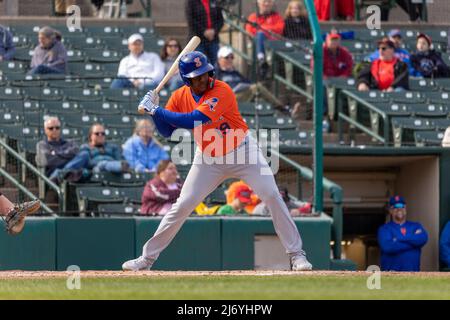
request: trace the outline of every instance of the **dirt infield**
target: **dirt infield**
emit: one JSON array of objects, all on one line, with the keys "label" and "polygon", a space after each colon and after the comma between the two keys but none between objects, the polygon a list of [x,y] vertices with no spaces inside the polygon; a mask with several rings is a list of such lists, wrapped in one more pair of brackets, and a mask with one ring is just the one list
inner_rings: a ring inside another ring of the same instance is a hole
[{"label": "dirt infield", "polygon": [[[170,278],[171,277],[203,277],[207,276],[212,277],[235,276],[296,276],[300,275],[309,276],[358,277],[367,277],[372,273],[361,271],[317,271],[301,272],[270,270],[261,270],[257,271],[251,270],[240,270],[238,271],[146,271],[134,272],[112,271],[81,271],[79,276],[86,278],[115,278],[138,277]],[[5,279],[38,279],[65,278],[74,272],[54,271],[26,271],[16,270],[14,271],[0,271],[0,280]],[[446,278],[450,279],[450,273],[440,272],[421,272],[417,273],[395,272],[382,272],[382,276],[404,276],[427,277]]]}]

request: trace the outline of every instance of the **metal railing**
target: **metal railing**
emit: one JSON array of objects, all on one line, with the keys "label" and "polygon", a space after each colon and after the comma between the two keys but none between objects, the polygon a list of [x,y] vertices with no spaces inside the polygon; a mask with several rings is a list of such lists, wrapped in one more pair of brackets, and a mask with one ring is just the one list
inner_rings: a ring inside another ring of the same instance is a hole
[{"label": "metal railing", "polygon": [[[343,210],[342,206],[343,198],[343,188],[327,178],[323,178],[321,183],[324,190],[330,193],[330,196],[333,203],[333,215],[332,234],[332,238],[335,244],[333,248],[333,255],[334,259],[341,259],[341,245],[343,230]],[[282,161],[293,168],[297,171],[297,186],[299,194],[301,194],[301,180],[304,179],[308,181],[313,181],[314,174],[312,170],[297,163],[286,156],[271,148],[271,154],[275,155]]]},{"label": "metal railing", "polygon": [[[8,154],[14,158],[19,162],[21,166],[23,166],[37,176],[38,180],[44,182],[44,184],[56,192],[58,198],[58,202],[59,212],[63,211],[65,207],[65,203],[63,191],[54,183],[47,177],[17,152],[6,143],[0,139],[0,148],[4,149],[6,152]],[[13,179],[16,182],[12,182],[16,185],[20,185],[24,188],[17,180],[8,174],[9,178]],[[3,175],[6,171],[2,169]],[[24,192],[29,196],[29,192],[27,189],[28,193]]]}]

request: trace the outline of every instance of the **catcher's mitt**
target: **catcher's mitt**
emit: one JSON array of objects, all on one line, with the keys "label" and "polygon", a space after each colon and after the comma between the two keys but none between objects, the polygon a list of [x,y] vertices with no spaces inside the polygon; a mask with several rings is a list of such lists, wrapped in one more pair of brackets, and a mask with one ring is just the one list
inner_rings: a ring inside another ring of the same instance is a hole
[{"label": "catcher's mitt", "polygon": [[38,211],[41,205],[39,200],[33,200],[33,201],[21,203],[22,204],[16,204],[5,216],[1,216],[5,223],[7,232],[12,235],[15,235],[21,232],[24,226],[25,222],[25,217]]}]

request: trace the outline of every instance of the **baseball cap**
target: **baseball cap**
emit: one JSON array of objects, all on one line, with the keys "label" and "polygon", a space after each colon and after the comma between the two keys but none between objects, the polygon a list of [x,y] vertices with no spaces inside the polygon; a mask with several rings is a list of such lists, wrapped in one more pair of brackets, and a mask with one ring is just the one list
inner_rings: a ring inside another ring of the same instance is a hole
[{"label": "baseball cap", "polygon": [[378,47],[380,47],[380,45],[385,45],[391,47],[391,48],[395,48],[395,45],[393,41],[392,41],[388,38],[384,38],[382,39],[377,42]]},{"label": "baseball cap", "polygon": [[224,58],[230,55],[231,54],[233,54],[233,50],[228,46],[224,46],[220,48],[217,55],[218,55],[218,58]]},{"label": "baseball cap", "polygon": [[327,34],[327,40],[340,39],[341,39],[341,35],[339,33],[335,32],[331,32]]},{"label": "baseball cap", "polygon": [[243,203],[247,203],[251,202],[251,199],[252,191],[249,187],[245,186],[240,186],[236,188],[235,193],[235,198],[237,198]]},{"label": "baseball cap", "polygon": [[142,35],[138,33],[134,34],[132,34],[128,39],[128,44],[134,43],[134,42],[139,40],[143,42],[144,40]]},{"label": "baseball cap", "polygon": [[432,42],[431,36],[430,38],[428,35],[427,35],[423,33],[421,33],[417,36],[417,40],[421,38],[423,38],[427,41],[429,46],[431,46]]},{"label": "baseball cap", "polygon": [[388,34],[389,37],[393,37],[397,36],[401,38],[402,38],[402,34],[401,30],[397,29],[392,29],[394,30],[391,30]]},{"label": "baseball cap", "polygon": [[392,196],[389,201],[389,206],[391,209],[396,208],[405,208],[406,204],[404,199],[402,196],[396,195],[394,196]]}]

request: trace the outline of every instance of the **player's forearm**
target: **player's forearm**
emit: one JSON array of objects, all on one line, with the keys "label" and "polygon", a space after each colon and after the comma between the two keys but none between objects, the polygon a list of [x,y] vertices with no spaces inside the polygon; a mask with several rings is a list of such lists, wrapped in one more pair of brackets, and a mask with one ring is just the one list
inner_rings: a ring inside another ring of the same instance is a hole
[{"label": "player's forearm", "polygon": [[154,118],[158,118],[178,128],[193,129],[196,125],[205,123],[211,120],[208,117],[199,111],[195,110],[190,113],[179,113],[173,112],[160,108],[158,108],[154,114]]},{"label": "player's forearm", "polygon": [[153,120],[158,131],[163,137],[167,138],[171,136],[173,132],[176,128],[170,124],[166,122],[162,119],[156,116],[153,116]]}]

